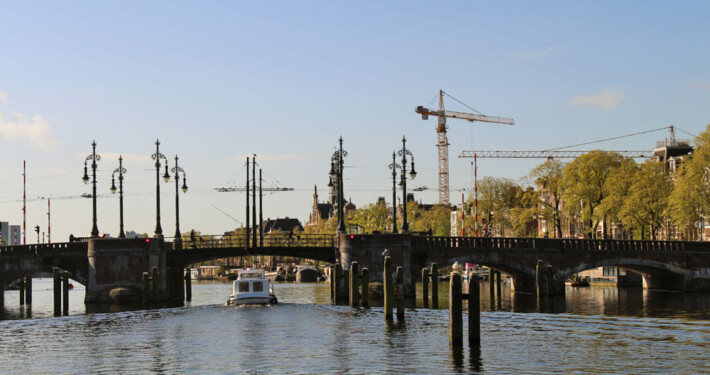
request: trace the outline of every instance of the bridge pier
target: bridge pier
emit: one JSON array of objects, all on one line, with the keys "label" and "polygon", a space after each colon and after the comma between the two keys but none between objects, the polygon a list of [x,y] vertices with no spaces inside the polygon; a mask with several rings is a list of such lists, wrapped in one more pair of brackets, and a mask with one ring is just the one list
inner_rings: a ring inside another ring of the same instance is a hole
[{"label": "bridge pier", "polygon": [[384,251],[387,250],[393,265],[401,265],[403,269],[404,295],[413,298],[416,294],[414,281],[419,275],[419,270],[423,267],[426,257],[422,257],[412,251],[411,234],[399,234],[356,235],[342,234],[335,235],[339,250],[340,262],[344,271],[349,271],[353,261],[357,261],[360,265],[369,268],[372,281],[383,282]]},{"label": "bridge pier", "polygon": [[167,252],[162,238],[135,239],[89,239],[88,246],[88,261],[89,265],[85,299],[85,303],[105,303],[128,304],[140,303],[144,300],[143,291],[143,272],[150,271],[155,267],[158,271],[154,301],[158,302],[176,299],[182,300],[183,292],[182,285],[183,281],[182,267],[167,267]]}]

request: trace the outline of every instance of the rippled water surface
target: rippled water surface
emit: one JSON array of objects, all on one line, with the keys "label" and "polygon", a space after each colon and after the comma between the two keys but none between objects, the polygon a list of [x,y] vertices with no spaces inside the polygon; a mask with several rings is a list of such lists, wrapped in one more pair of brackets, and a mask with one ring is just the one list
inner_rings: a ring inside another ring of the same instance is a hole
[{"label": "rippled water surface", "polygon": [[709,296],[704,295],[609,288],[567,289],[567,298],[558,298],[538,304],[535,298],[516,296],[504,291],[502,300],[491,303],[486,286],[482,285],[481,348],[452,349],[448,342],[448,313],[444,286],[441,298],[442,309],[408,309],[404,322],[385,323],[381,306],[361,311],[329,304],[329,287],[324,284],[278,284],[275,289],[281,303],[272,307],[233,307],[223,305],[230,291],[230,284],[201,282],[193,285],[193,301],[184,307],[95,313],[87,313],[83,305],[83,290],[78,286],[72,291],[70,316],[51,317],[51,295],[42,289],[47,281],[37,280],[30,319],[27,309],[17,307],[17,292],[5,291],[5,320],[0,321],[0,373],[239,373],[262,374],[280,373],[299,374],[326,373],[368,374],[373,373],[583,373],[709,373],[710,333]]}]

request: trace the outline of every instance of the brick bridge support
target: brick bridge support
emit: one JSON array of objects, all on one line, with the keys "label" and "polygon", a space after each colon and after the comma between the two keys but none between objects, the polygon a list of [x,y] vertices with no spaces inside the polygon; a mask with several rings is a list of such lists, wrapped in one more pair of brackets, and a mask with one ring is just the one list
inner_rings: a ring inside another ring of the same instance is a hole
[{"label": "brick bridge support", "polygon": [[158,268],[158,290],[154,302],[177,301],[182,301],[184,290],[182,286],[183,278],[182,268],[167,267],[167,250],[163,239],[149,238],[151,239],[90,239],[88,243],[88,277],[86,286],[85,303],[112,303],[125,304],[140,303],[144,300],[142,274],[147,271],[151,276],[153,267]]}]

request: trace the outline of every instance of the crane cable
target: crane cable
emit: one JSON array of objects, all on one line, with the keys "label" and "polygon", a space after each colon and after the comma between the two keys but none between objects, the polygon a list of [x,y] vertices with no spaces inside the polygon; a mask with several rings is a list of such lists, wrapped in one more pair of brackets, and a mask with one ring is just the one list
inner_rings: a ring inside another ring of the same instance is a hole
[{"label": "crane cable", "polygon": [[628,137],[649,133],[667,129],[671,126],[666,127],[650,130],[645,131],[631,134],[608,138],[600,140],[582,143],[561,147],[543,150],[543,152],[559,150],[580,146],[603,142]]}]

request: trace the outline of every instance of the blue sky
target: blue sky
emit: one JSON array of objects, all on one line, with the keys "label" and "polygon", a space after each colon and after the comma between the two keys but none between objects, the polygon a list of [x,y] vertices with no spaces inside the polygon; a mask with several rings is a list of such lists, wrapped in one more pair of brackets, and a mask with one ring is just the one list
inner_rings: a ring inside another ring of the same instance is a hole
[{"label": "blue sky", "polygon": [[[91,189],[82,183],[83,162],[95,139],[102,158],[99,164],[99,230],[116,236],[118,229],[118,199],[109,192],[111,173],[118,165],[118,155],[125,156],[125,229],[152,233],[155,226],[155,173],[150,159],[156,138],[161,140],[161,150],[171,161],[178,154],[191,191],[181,195],[181,230],[217,234],[233,228],[236,223],[213,206],[243,222],[244,195],[214,192],[214,188],[244,183],[246,155],[256,154],[267,186],[286,186],[296,190],[265,195],[265,217],[296,217],[305,222],[311,209],[314,184],[325,200],[330,156],[342,134],[347,152],[346,196],[359,206],[374,202],[379,195],[391,199],[390,155],[405,134],[419,174],[409,187],[428,186],[416,198],[428,203],[437,202],[436,119],[422,121],[413,109],[418,105],[437,107],[434,98],[440,88],[484,114],[515,118],[515,127],[449,120],[451,199],[458,202],[463,189],[471,189],[471,160],[456,158],[462,150],[543,150],[674,125],[696,135],[710,122],[710,75],[707,16],[710,4],[704,1],[556,2],[401,1],[381,2],[113,1],[18,2],[0,1],[0,220],[22,223],[22,160],[27,160],[28,228],[47,226],[47,197],[52,199],[52,241],[86,235],[91,231],[91,200],[77,197]],[[479,162],[479,177],[492,176],[519,179],[542,160],[487,160]],[[668,134],[663,131],[596,145],[607,150],[648,150]],[[162,184],[162,226],[167,236],[174,233],[174,184]],[[469,111],[449,99],[447,109]],[[37,241],[35,234],[28,230],[28,243]]]}]

